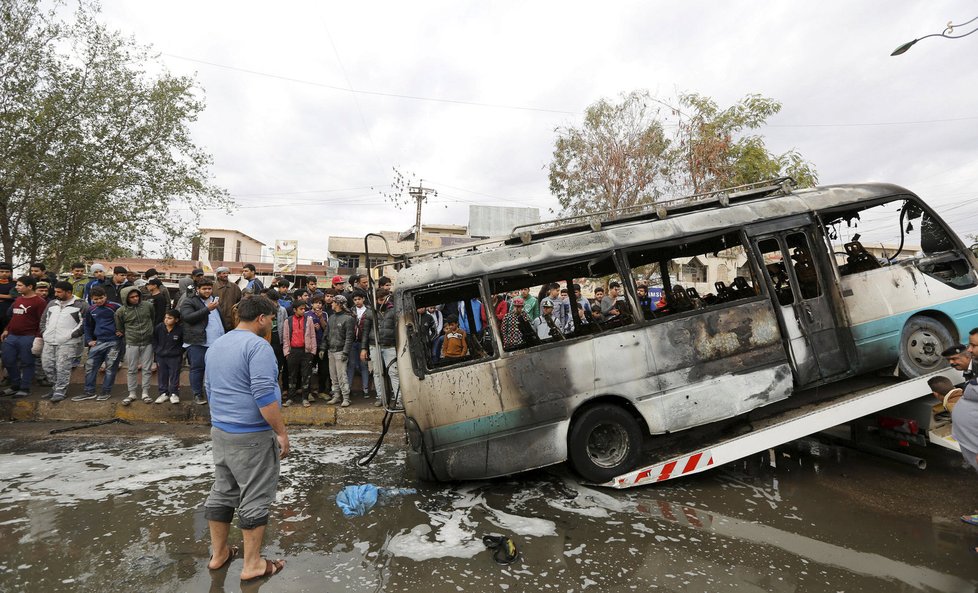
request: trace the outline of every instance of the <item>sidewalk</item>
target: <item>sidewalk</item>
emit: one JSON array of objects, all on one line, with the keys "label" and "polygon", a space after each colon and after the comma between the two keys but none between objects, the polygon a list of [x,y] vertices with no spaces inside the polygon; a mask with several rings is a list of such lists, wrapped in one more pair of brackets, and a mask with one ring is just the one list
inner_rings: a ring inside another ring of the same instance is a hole
[{"label": "sidewalk", "polygon": [[[30,397],[19,399],[0,397],[0,421],[58,421],[87,422],[118,418],[131,422],[160,423],[209,424],[209,406],[193,404],[185,369],[181,375],[181,403],[148,404],[138,400],[126,407],[120,403],[127,393],[124,367],[118,374],[112,390],[112,398],[103,402],[91,401],[71,402],[70,397],[83,393],[83,376],[80,368],[73,373],[65,401],[54,403],[39,397],[50,388],[34,386]],[[344,409],[318,400],[306,409],[296,402],[282,410],[287,425],[359,427],[379,431],[385,410],[374,405],[376,398],[353,395],[350,406]],[[393,419],[392,428],[403,427],[403,416],[399,414]],[[156,378],[154,373],[151,394],[156,397]]]}]

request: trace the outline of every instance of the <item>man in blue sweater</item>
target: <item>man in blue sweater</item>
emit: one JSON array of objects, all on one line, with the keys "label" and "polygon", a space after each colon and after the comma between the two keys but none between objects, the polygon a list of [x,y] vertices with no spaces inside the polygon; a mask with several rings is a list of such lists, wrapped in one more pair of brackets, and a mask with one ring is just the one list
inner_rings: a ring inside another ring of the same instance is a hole
[{"label": "man in blue sweater", "polygon": [[289,441],[281,411],[281,392],[278,382],[278,364],[270,344],[263,338],[276,312],[276,306],[263,296],[249,296],[238,303],[239,323],[235,329],[218,338],[206,354],[205,383],[210,402],[215,480],[204,506],[212,541],[211,556],[207,568],[216,569],[231,563],[238,550],[227,543],[231,520],[236,508],[238,512],[238,524],[243,533],[244,557],[241,579],[246,581],[276,574],[284,568],[285,560],[266,560],[260,554],[270,505],[275,499],[281,459],[289,454]]},{"label": "man in blue sweater", "polygon": [[[90,286],[88,294],[92,304],[85,314],[83,326],[84,342],[89,349],[85,367],[86,375],[83,394],[72,397],[72,401],[82,401],[94,399],[104,401],[110,399],[112,387],[121,361],[120,339],[116,332],[114,316],[120,305],[109,301],[104,287],[98,285]],[[106,371],[101,392],[96,395],[96,385],[99,369],[104,363]]]}]

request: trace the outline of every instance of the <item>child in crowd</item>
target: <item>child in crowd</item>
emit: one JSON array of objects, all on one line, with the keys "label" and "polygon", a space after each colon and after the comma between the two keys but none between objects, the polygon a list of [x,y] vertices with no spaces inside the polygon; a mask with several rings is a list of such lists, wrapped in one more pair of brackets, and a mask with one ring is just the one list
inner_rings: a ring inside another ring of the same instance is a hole
[{"label": "child in crowd", "polygon": [[154,329],[152,344],[157,364],[159,394],[154,403],[161,404],[169,400],[171,404],[180,404],[179,391],[179,380],[184,352],[183,346],[184,337],[180,311],[170,308],[165,314],[162,322],[156,325]]},{"label": "child in crowd", "polygon": [[[120,305],[108,300],[106,290],[100,285],[89,286],[89,297],[91,305],[85,314],[83,327],[85,344],[89,349],[85,367],[86,374],[83,395],[73,396],[72,401],[82,401],[94,399],[104,401],[111,397],[111,390],[120,363],[120,340],[116,333],[115,314]],[[101,392],[96,396],[96,381],[99,369],[104,363],[106,371]]]},{"label": "child in crowd", "polygon": [[149,295],[149,299],[152,303],[154,307],[154,327],[163,322],[165,314],[170,308],[170,301],[168,293],[164,294],[164,289],[162,281],[158,278],[151,278],[145,285]]},{"label": "child in crowd", "polygon": [[[317,351],[319,355],[318,362],[315,362],[317,369],[317,386],[320,399],[328,400],[330,391],[329,366],[328,362],[325,358],[325,353],[322,349],[327,328],[328,314],[325,308],[327,294],[320,292],[312,297],[311,310],[305,314],[314,327],[317,345]],[[314,392],[310,380],[310,395]],[[328,295],[329,301],[331,304],[333,295]]]},{"label": "child in crowd", "polygon": [[125,340],[125,355],[127,367],[127,383],[129,394],[121,403],[127,406],[139,398],[137,379],[141,370],[142,400],[146,403],[153,403],[149,390],[151,379],[151,366],[153,362],[153,348],[152,343],[154,328],[153,324],[154,306],[149,302],[143,301],[140,290],[134,286],[128,286],[119,291],[124,304],[115,313],[117,335]]},{"label": "child in crowd", "polygon": [[310,407],[310,400],[305,397],[309,387],[312,360],[317,351],[317,344],[315,332],[315,324],[305,315],[307,307],[306,303],[300,299],[293,302],[293,313],[282,328],[282,349],[287,361],[288,373],[286,384],[289,396],[283,403],[283,407],[289,407],[296,395],[305,407]]},{"label": "child in crowd", "polygon": [[444,325],[444,337],[441,348],[441,358],[446,359],[462,359],[468,355],[468,348],[465,331],[459,328],[458,321],[454,318],[445,320]]}]

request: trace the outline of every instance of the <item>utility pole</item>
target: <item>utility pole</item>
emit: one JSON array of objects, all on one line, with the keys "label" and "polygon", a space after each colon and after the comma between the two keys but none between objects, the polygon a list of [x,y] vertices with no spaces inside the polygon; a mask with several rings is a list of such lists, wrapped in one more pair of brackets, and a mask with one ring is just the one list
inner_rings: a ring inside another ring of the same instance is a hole
[{"label": "utility pole", "polygon": [[408,189],[409,195],[417,202],[416,209],[415,240],[414,247],[415,252],[420,251],[421,231],[421,221],[422,203],[426,200],[429,194],[437,197],[437,190],[423,187],[423,179],[418,186],[410,186]]}]

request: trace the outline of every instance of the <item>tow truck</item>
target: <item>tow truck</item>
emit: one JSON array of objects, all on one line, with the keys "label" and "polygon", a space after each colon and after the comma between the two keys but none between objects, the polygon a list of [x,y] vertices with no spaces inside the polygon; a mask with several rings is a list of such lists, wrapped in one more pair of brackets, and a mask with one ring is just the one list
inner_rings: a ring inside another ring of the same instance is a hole
[{"label": "tow truck", "polygon": [[[656,448],[648,453],[648,459],[638,468],[613,478],[600,486],[622,489],[662,482],[702,472],[838,426],[870,417],[900,418],[903,424],[920,420],[892,415],[901,413],[900,407],[912,403],[915,408],[930,410],[931,406],[925,399],[931,392],[927,382],[933,376],[944,375],[956,384],[964,381],[962,372],[947,368],[918,377],[895,382],[893,377],[859,377],[838,383],[796,393],[783,402],[758,410],[739,422],[730,424],[725,432],[712,426],[687,431],[677,440]],[[926,432],[933,433],[932,442],[951,449],[958,448],[949,435],[950,423],[935,427],[928,416]],[[704,443],[690,450],[689,442]],[[903,454],[892,452],[888,456],[897,457]],[[799,399],[808,402],[799,406]]]}]

